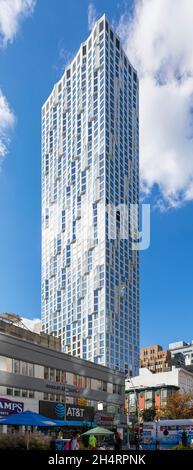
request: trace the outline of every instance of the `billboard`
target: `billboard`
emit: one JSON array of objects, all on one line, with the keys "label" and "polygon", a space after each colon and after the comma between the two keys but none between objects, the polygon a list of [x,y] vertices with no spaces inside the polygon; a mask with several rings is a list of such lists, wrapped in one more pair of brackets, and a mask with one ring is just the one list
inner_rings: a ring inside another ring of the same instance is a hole
[{"label": "billboard", "polygon": [[[67,404],[66,407],[66,420],[75,421],[93,421],[94,417],[94,407],[88,407],[78,406],[71,404]],[[65,412],[65,407],[64,403],[59,402],[43,401],[39,401],[39,413],[43,415],[52,419],[63,420],[64,420]]]},{"label": "billboard", "polygon": [[24,403],[13,400],[8,399],[6,398],[0,397],[0,417],[4,417],[9,415],[11,414],[20,413],[24,411]]}]

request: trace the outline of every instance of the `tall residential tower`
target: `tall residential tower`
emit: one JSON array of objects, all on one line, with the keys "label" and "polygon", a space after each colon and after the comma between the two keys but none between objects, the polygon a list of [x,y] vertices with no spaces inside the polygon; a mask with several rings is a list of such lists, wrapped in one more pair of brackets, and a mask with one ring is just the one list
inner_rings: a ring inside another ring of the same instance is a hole
[{"label": "tall residential tower", "polygon": [[[104,15],[94,26],[87,40],[82,44],[71,64],[67,66],[61,78],[42,108],[42,322],[44,331],[61,337],[64,351],[79,357],[133,374],[137,372],[139,356],[139,271],[138,252],[132,249],[132,241],[129,235],[129,224],[130,204],[138,204],[139,180],[138,115],[138,80],[137,75],[122,48],[119,38]],[[126,225],[126,237],[123,229]]]}]

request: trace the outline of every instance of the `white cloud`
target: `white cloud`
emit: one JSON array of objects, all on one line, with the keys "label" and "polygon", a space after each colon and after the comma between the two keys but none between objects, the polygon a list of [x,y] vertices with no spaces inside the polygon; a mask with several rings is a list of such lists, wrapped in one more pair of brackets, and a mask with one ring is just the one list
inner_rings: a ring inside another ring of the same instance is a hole
[{"label": "white cloud", "polygon": [[118,31],[123,40],[129,58],[138,71],[140,80],[140,153],[141,161],[140,168],[142,183],[142,187],[146,193],[150,193],[154,185],[158,185],[164,202],[169,206],[178,206],[185,201],[193,199],[193,56],[192,52],[193,36],[193,10],[192,0],[142,0],[136,0],[132,17],[125,14],[121,17],[118,27]]},{"label": "white cloud", "polygon": [[25,326],[31,331],[36,332],[40,332],[41,330],[41,320],[39,319],[34,319],[22,318],[22,321]]},{"label": "white cloud", "polygon": [[6,46],[8,42],[12,42],[19,28],[21,23],[24,19],[32,14],[35,6],[36,0],[0,0],[0,46]]},{"label": "white cloud", "polygon": [[88,25],[89,31],[91,31],[96,21],[97,15],[95,7],[93,3],[91,2],[88,7]]},{"label": "white cloud", "polygon": [[[12,42],[19,28],[22,21],[27,17],[32,14],[37,0],[0,0],[0,47],[5,47],[8,42]],[[0,87],[0,164],[2,159],[6,154],[8,149],[9,137],[9,131],[13,126],[15,122],[15,117],[6,98],[3,94]]]},{"label": "white cloud", "polygon": [[1,88],[0,90],[0,163],[7,152],[7,148],[9,141],[9,132],[11,128],[12,130],[15,121],[15,117],[14,114],[10,108],[9,104],[6,99],[2,92]]}]

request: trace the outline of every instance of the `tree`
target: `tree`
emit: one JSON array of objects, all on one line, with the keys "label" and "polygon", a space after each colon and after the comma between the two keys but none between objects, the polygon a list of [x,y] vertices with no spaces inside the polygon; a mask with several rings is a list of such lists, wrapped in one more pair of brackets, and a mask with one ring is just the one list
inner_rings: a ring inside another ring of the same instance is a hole
[{"label": "tree", "polygon": [[142,417],[144,422],[154,421],[156,416],[156,409],[154,408],[149,408],[151,409],[146,409],[142,411]]},{"label": "tree", "polygon": [[178,391],[173,393],[170,397],[168,397],[166,405],[161,409],[162,418],[169,419],[189,419],[193,418],[193,393],[187,392],[182,392]]}]

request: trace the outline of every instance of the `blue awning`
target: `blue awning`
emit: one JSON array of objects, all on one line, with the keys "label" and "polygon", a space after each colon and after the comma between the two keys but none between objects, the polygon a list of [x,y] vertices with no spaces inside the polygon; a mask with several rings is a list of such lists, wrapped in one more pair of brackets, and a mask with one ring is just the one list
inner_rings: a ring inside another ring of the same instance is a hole
[{"label": "blue awning", "polygon": [[55,420],[55,421],[57,424],[57,426],[80,426],[95,427],[96,425],[96,423],[87,421],[75,420],[66,420],[65,422],[62,420]]},{"label": "blue awning", "polygon": [[6,417],[0,419],[0,424],[3,425],[31,426],[46,427],[54,427],[58,426],[57,421],[41,415],[35,412],[33,412],[29,410],[19,413],[12,414]]}]

